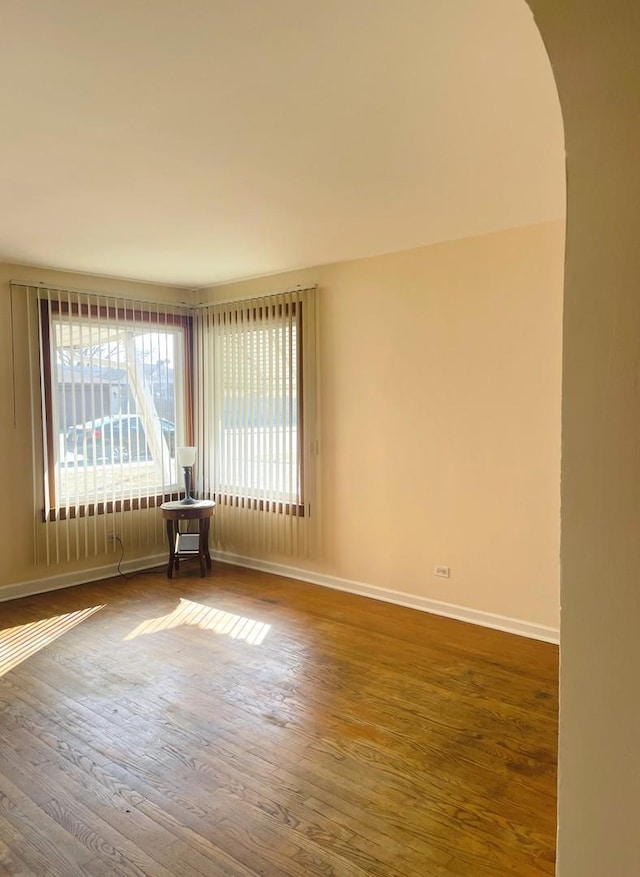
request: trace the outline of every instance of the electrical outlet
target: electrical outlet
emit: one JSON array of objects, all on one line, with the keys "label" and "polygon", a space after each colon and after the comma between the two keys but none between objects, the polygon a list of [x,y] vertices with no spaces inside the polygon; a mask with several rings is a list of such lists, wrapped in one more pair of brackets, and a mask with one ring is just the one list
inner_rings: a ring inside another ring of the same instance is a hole
[{"label": "electrical outlet", "polygon": [[109,533],[107,539],[109,543],[110,544],[114,545],[118,543],[120,539],[120,537],[118,533]]},{"label": "electrical outlet", "polygon": [[450,578],[450,567],[446,566],[438,566],[438,565],[434,567],[434,573],[436,576]]}]

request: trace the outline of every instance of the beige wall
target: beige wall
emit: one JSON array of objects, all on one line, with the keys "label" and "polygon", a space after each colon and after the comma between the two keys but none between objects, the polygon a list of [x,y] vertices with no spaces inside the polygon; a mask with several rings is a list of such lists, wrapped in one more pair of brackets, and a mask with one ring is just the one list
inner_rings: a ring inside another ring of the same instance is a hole
[{"label": "beige wall", "polygon": [[[114,564],[114,554],[95,556],[71,564],[48,566],[43,562],[34,563],[34,527],[43,528],[33,507],[33,477],[30,411],[30,386],[26,295],[17,292],[13,298],[13,321],[11,317],[10,280],[56,285],[136,296],[141,299],[163,300],[185,299],[185,291],[156,285],[119,281],[103,278],[17,266],[0,263],[0,458],[3,468],[2,480],[4,501],[0,505],[0,597],[2,588],[84,568],[92,568]],[[14,424],[12,341],[12,324],[15,362],[16,415]],[[136,554],[128,550],[128,557],[134,559]]]},{"label": "beige wall", "polygon": [[[229,299],[317,280],[320,289],[322,554],[309,565],[317,572],[552,627],[558,627],[560,398],[563,223],[542,224],[379,257],[221,286],[202,293],[201,298]],[[436,563],[452,567],[449,581],[432,575]]]},{"label": "beige wall", "polygon": [[635,0],[565,0],[561,3],[529,0],[550,54],[563,110],[567,156],[567,240],[564,318],[562,494],[562,571],[561,704],[558,877],[636,877],[640,872],[640,699],[638,695],[640,663],[640,245],[640,62],[640,7]]}]

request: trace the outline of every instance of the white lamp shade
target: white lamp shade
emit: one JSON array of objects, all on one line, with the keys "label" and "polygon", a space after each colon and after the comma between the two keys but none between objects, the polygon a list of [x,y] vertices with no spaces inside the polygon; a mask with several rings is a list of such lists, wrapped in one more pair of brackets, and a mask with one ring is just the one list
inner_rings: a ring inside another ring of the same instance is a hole
[{"label": "white lamp shade", "polygon": [[182,467],[190,467],[194,465],[196,459],[197,449],[196,447],[179,447],[177,450],[177,457],[178,465]]}]

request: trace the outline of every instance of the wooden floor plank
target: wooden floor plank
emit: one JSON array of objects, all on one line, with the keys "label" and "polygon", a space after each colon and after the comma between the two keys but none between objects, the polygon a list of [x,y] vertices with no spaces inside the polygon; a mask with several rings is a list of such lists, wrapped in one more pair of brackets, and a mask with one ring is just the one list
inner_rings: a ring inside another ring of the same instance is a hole
[{"label": "wooden floor plank", "polygon": [[93,584],[0,604],[0,640],[6,664],[0,663],[0,873],[34,877],[125,875],[129,877],[298,877],[302,875],[345,877],[536,877],[554,874],[557,722],[557,647],[249,570],[215,564],[213,575],[202,579],[187,566],[170,582],[160,573]]}]

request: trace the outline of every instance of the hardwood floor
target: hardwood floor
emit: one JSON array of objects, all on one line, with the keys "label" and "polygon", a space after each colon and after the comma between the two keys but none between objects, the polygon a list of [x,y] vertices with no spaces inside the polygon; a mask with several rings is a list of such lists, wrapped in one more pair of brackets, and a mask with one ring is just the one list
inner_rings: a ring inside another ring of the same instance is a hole
[{"label": "hardwood floor", "polygon": [[0,604],[0,875],[47,877],[142,877],[299,877],[309,875],[344,877],[484,877],[549,875],[554,873],[557,710],[557,649],[553,646],[266,574],[215,564],[213,575],[201,580],[192,564],[169,582],[161,571],[127,581],[118,579]]}]

